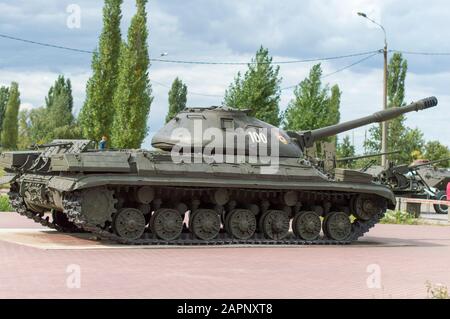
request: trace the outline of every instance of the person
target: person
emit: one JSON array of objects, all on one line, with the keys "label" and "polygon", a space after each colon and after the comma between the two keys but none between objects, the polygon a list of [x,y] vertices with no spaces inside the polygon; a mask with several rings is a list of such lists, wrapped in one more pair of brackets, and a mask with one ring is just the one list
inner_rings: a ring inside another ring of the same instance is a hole
[{"label": "person", "polygon": [[446,195],[447,201],[450,201],[450,181],[447,185],[446,191]]},{"label": "person", "polygon": [[105,136],[104,135],[99,143],[99,150],[104,151],[102,150],[106,150],[107,142],[107,137]]}]

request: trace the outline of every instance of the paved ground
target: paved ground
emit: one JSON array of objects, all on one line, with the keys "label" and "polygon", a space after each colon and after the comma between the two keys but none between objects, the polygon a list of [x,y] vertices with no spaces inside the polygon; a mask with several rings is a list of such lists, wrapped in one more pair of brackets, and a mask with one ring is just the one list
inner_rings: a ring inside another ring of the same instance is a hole
[{"label": "paved ground", "polygon": [[[132,248],[102,245],[84,238],[57,234],[41,230],[41,227],[15,214],[0,213],[0,298],[214,298],[426,298],[426,280],[450,286],[450,226],[412,226],[378,225],[360,242],[351,246],[335,247],[241,248],[174,248],[170,249],[152,248]],[[68,288],[78,284],[77,270],[81,271],[80,288]]]}]

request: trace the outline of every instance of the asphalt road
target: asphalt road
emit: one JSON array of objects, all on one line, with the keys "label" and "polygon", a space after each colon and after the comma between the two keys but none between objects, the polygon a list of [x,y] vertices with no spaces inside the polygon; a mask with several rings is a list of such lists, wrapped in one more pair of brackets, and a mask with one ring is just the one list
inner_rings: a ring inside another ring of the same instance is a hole
[{"label": "asphalt road", "polygon": [[414,226],[378,225],[361,241],[351,246],[333,247],[323,247],[185,248],[162,248],[109,246],[82,236],[71,236],[48,231],[16,214],[0,213],[0,298],[427,298],[426,282],[440,283],[450,287],[450,226]]}]

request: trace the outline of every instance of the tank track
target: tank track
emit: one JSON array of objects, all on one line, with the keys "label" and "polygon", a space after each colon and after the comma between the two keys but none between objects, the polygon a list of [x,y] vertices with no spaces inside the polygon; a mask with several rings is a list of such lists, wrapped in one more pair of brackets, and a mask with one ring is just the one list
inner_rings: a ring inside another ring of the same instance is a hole
[{"label": "tank track", "polygon": [[[65,197],[63,202],[65,208],[64,213],[68,216],[69,220],[73,223],[82,231],[93,234],[101,240],[110,241],[125,245],[184,246],[209,246],[232,245],[250,245],[248,246],[260,245],[348,245],[357,240],[361,237],[377,224],[384,217],[385,209],[368,221],[356,220],[352,225],[352,233],[349,238],[343,241],[339,241],[323,238],[313,241],[307,241],[297,238],[291,234],[285,239],[281,240],[272,240],[264,238],[262,234],[256,234],[253,238],[246,240],[240,240],[232,238],[225,232],[221,232],[217,238],[212,240],[207,241],[194,238],[194,235],[190,233],[183,233],[179,239],[171,241],[162,240],[154,237],[149,233],[145,233],[141,238],[134,240],[125,239],[116,235],[109,231],[88,223],[81,212],[81,196],[77,193],[73,193]],[[8,194],[12,206],[18,214],[24,216],[45,227],[56,230],[60,232],[72,233],[75,231],[63,227],[53,222],[43,214],[30,211],[14,186],[12,186]]]},{"label": "tank track", "polygon": [[352,225],[352,232],[348,239],[343,241],[339,241],[323,238],[313,241],[307,241],[297,238],[291,233],[286,239],[280,240],[272,240],[264,238],[262,234],[256,234],[253,238],[246,240],[240,240],[232,238],[225,232],[221,232],[217,238],[212,240],[207,241],[195,238],[193,234],[189,233],[183,233],[179,239],[168,241],[159,239],[155,237],[150,233],[146,233],[140,238],[135,240],[125,239],[109,231],[88,223],[81,212],[81,196],[77,193],[73,193],[67,195],[63,201],[64,211],[69,218],[69,220],[82,229],[93,234],[102,240],[111,241],[126,245],[159,245],[186,246],[207,245],[211,246],[218,245],[291,245],[348,245],[357,240],[365,234],[381,220],[385,213],[385,209],[371,219],[367,221],[356,220]]},{"label": "tank track", "polygon": [[52,229],[65,233],[73,233],[83,231],[80,228],[79,231],[75,231],[73,228],[69,228],[63,227],[52,221],[42,213],[37,213],[32,211],[28,209],[23,198],[20,195],[17,189],[18,188],[16,185],[12,185],[8,194],[11,205],[16,212],[20,215],[26,217],[43,226]]}]

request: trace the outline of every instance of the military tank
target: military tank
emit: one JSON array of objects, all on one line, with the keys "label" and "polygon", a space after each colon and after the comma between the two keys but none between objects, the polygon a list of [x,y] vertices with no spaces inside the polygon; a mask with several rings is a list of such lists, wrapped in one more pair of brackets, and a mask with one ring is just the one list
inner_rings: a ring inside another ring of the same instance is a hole
[{"label": "military tank", "polygon": [[45,226],[64,232],[83,231],[92,233],[98,238],[123,244],[144,245],[214,245],[237,244],[253,245],[264,244],[349,244],[362,236],[382,218],[386,210],[395,207],[395,196],[388,187],[373,183],[371,175],[348,170],[337,169],[334,178],[325,175],[304,156],[303,150],[313,145],[317,140],[372,123],[386,121],[408,112],[423,110],[437,105],[437,98],[431,97],[404,107],[394,108],[352,121],[310,131],[286,132],[250,116],[247,112],[226,107],[190,108],[180,113],[154,136],[152,144],[159,151],[131,150],[95,150],[90,140],[56,140],[33,151],[1,153],[0,162],[8,174],[0,182],[11,184],[9,195],[12,206],[17,212]]}]

